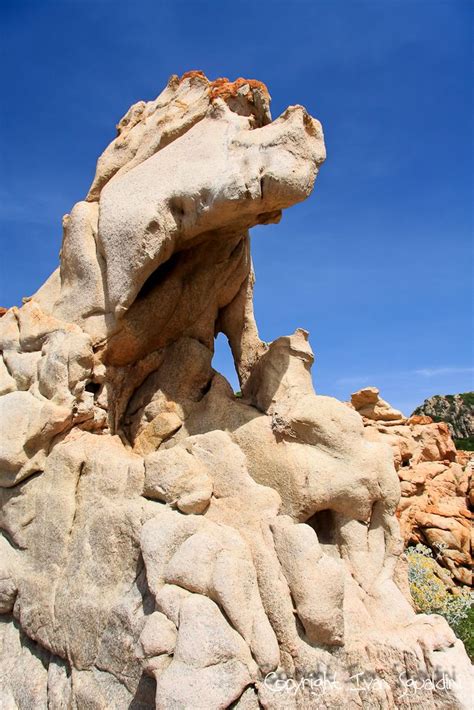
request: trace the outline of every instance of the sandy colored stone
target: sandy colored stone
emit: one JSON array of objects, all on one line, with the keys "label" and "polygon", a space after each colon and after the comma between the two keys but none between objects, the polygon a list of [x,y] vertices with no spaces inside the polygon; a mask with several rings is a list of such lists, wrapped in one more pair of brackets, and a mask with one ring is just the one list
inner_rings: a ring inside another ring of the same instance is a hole
[{"label": "sandy colored stone", "polygon": [[173,661],[157,679],[157,707],[166,707],[179,704],[183,707],[206,707],[227,707],[240,696],[247,685],[255,678],[256,668],[248,649],[240,636],[227,623],[214,602],[200,595],[192,595],[183,601],[180,614],[180,622],[178,638]]},{"label": "sandy colored stone", "polygon": [[58,407],[46,401],[41,401],[28,392],[15,391],[7,394],[0,398],[0,429],[2,433],[0,448],[1,484],[8,487],[15,485],[24,478],[37,471],[42,470],[49,446],[53,438],[68,426],[71,416],[69,410],[63,407]]},{"label": "sandy colored stone", "polygon": [[20,353],[15,350],[3,350],[3,359],[8,372],[13,372],[15,385],[14,389],[23,390],[27,390],[33,385],[37,378],[37,371],[39,360],[41,356],[41,352],[32,352]]},{"label": "sandy colored stone", "polygon": [[[294,525],[282,515],[274,524],[273,529],[277,553],[294,600],[297,613],[311,642],[332,645],[343,645],[344,635],[344,621],[342,608],[344,597],[342,568],[340,562],[322,553],[315,533],[308,525]],[[317,599],[313,592],[317,587],[318,591]]]},{"label": "sandy colored stone", "polygon": [[17,388],[16,381],[10,374],[3,357],[0,357],[0,396],[16,390]]},{"label": "sandy colored stone", "polygon": [[150,657],[165,654],[172,654],[174,650],[176,642],[177,634],[175,625],[163,614],[159,612],[155,612],[147,618],[145,626],[140,636],[140,642],[145,656]]},{"label": "sandy colored stone", "polygon": [[379,390],[374,387],[367,387],[351,395],[351,404],[361,416],[377,421],[385,421],[389,422],[403,420],[405,419],[401,412],[393,408],[384,400],[379,395]]},{"label": "sandy colored stone", "polygon": [[144,492],[146,496],[174,504],[184,513],[203,513],[209,502],[213,491],[212,478],[207,473],[206,467],[201,464],[183,448],[175,447],[169,450],[159,451],[148,456],[145,460],[145,481]]},{"label": "sandy colored stone", "polygon": [[[401,669],[414,676],[456,668],[459,685],[442,699],[446,708],[468,708],[470,664],[464,650],[442,618],[416,615],[409,599],[397,510],[404,534],[446,544],[443,561],[465,580],[469,519],[464,506],[473,479],[461,465],[445,427],[417,418],[408,422],[369,387],[350,406],[315,393],[310,371],[314,358],[305,329],[265,344],[259,336],[253,308],[253,275],[249,227],[278,222],[284,209],[308,197],[326,153],[321,125],[297,104],[272,122],[267,88],[260,82],[242,78],[210,81],[197,70],[171,80],[155,101],[135,103],[118,124],[118,136],[100,157],[89,193],[64,218],[60,266],[21,308],[12,307],[0,318],[0,424],[2,431],[0,494],[0,706],[17,710],[39,709],[148,710],[315,707],[308,690],[288,699],[265,687],[265,674],[276,672],[295,678],[321,667],[343,681],[323,698],[325,707],[406,708],[397,678]],[[212,367],[216,336],[221,332],[229,341],[242,396]],[[369,672],[379,682],[364,690],[348,686],[353,667]],[[441,707],[440,698],[427,687],[417,700],[421,708]]]}]

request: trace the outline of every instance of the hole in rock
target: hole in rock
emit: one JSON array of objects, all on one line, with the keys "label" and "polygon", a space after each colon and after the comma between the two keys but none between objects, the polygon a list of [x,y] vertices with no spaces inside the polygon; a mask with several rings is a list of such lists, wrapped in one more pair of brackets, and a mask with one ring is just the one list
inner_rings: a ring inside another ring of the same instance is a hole
[{"label": "hole in rock", "polygon": [[101,384],[93,382],[88,382],[85,386],[85,391],[90,393],[97,394],[101,388]]},{"label": "hole in rock", "polygon": [[177,252],[172,255],[169,259],[156,268],[154,272],[149,276],[142,286],[136,297],[137,301],[146,297],[157,285],[166,280],[177,264],[179,259],[179,253]]},{"label": "hole in rock", "polygon": [[325,509],[314,514],[305,522],[315,530],[319,541],[322,546],[326,546],[335,547],[337,544],[337,530],[333,512],[329,509]]},{"label": "hole in rock", "polygon": [[218,372],[226,378],[235,392],[240,392],[240,387],[230,346],[227,338],[223,333],[219,333],[215,338],[214,349],[214,355],[212,361],[212,367]]}]

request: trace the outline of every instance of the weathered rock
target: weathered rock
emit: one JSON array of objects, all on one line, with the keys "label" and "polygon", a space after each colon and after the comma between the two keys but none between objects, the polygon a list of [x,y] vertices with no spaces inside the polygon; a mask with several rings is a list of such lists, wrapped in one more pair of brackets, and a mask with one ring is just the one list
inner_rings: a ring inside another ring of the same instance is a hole
[{"label": "weathered rock", "polygon": [[[304,329],[268,344],[260,340],[253,312],[249,226],[279,221],[281,210],[308,197],[325,154],[321,125],[300,106],[292,106],[272,123],[266,87],[249,79],[209,81],[198,71],[171,80],[157,100],[135,104],[118,125],[118,136],[101,156],[89,194],[66,215],[60,267],[21,309],[11,308],[0,319],[0,410],[5,437],[1,456],[0,501],[1,558],[0,569],[0,705],[7,708],[137,709],[315,707],[307,686],[297,695],[277,693],[265,680],[274,673],[297,679],[318,668],[339,678],[323,698],[325,707],[409,707],[398,674],[432,673],[435,667],[450,673],[454,662],[459,684],[442,699],[450,709],[468,707],[469,662],[443,619],[416,616],[406,593],[406,574],[399,563],[402,543],[396,515],[401,489],[388,442],[396,449],[405,493],[428,481],[460,497],[468,489],[442,425],[409,424],[370,390],[355,404],[371,417],[368,428],[357,412],[332,398],[315,396],[311,378],[312,352]],[[452,503],[419,510],[417,528],[437,532],[459,556],[465,552],[465,534],[451,524]],[[212,367],[214,339],[220,331],[228,338],[243,393],[241,399]],[[354,687],[349,678],[355,667],[373,675],[369,688]],[[421,707],[440,707],[437,692],[425,687],[418,698]],[[405,460],[432,468],[408,471]]]},{"label": "weathered rock", "polygon": [[212,479],[208,474],[205,466],[201,464],[183,448],[174,446],[171,450],[159,451],[145,458],[145,479],[144,494],[148,497],[166,502],[172,505],[177,505],[178,509],[185,513],[202,513],[208,505],[212,495]]},{"label": "weathered rock", "polygon": [[0,396],[16,390],[17,388],[16,381],[10,374],[3,357],[0,357]]},{"label": "weathered rock", "polygon": [[401,412],[393,408],[384,400],[379,395],[379,390],[374,387],[367,387],[351,395],[351,404],[362,417],[376,421],[393,422],[391,421],[403,422],[405,418]]},{"label": "weathered rock", "polygon": [[18,573],[17,567],[21,564],[17,559],[18,555],[9,543],[4,535],[0,535],[0,614],[5,614],[12,611],[18,590],[15,579]]},{"label": "weathered rock", "polygon": [[45,463],[46,455],[53,438],[67,427],[72,418],[70,410],[63,407],[58,407],[47,401],[35,397],[29,392],[15,391],[0,397],[0,429],[2,433],[2,441],[0,445],[0,481],[3,486],[14,486],[24,478],[42,469]]},{"label": "weathered rock", "polygon": [[[431,548],[438,563],[449,570],[456,583],[472,586],[472,515],[470,511],[473,486],[472,478],[473,468],[470,455],[456,451],[447,423],[433,421],[429,416],[413,415],[400,423],[382,417],[377,419],[363,415],[366,435],[371,441],[387,441],[393,448],[394,461],[400,480],[402,497],[399,504],[398,513],[405,545],[422,543]],[[366,391],[378,394],[377,388],[367,388],[353,395],[350,403],[354,406],[364,400]],[[366,410],[356,407],[361,415]]]},{"label": "weathered rock", "polygon": [[159,612],[155,612],[148,617],[144,628],[140,637],[140,641],[145,657],[151,657],[163,654],[172,654],[175,648],[177,635],[176,626],[163,614]]},{"label": "weathered rock", "polygon": [[[341,562],[322,553],[316,533],[307,524],[294,525],[292,519],[280,516],[272,526],[277,554],[296,606],[297,613],[305,629],[306,635],[312,643],[328,645],[344,645],[344,620],[343,616],[344,584]],[[315,589],[319,589],[317,598],[314,593]]]},{"label": "weathered rock", "polygon": [[201,707],[225,708],[238,698],[249,684],[256,679],[257,669],[247,646],[239,634],[229,626],[214,602],[204,596],[193,594],[182,601],[177,644],[172,662],[157,678],[157,707]]}]

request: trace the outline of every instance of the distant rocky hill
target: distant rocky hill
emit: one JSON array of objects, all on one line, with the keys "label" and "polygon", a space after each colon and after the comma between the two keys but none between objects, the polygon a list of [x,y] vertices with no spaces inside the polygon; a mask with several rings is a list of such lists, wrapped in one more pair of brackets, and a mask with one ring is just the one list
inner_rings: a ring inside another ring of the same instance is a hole
[{"label": "distant rocky hill", "polygon": [[436,422],[446,422],[455,441],[457,448],[474,450],[474,391],[453,395],[436,395],[425,400],[422,405],[413,411],[413,415],[425,415],[430,417]]}]

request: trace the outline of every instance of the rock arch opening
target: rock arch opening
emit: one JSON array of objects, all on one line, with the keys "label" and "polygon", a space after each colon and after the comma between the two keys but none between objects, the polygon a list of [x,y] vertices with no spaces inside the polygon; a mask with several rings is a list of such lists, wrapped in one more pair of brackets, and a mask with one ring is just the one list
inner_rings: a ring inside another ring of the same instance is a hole
[{"label": "rock arch opening", "polygon": [[226,335],[222,333],[218,333],[214,342],[214,353],[212,361],[212,367],[227,379],[235,392],[240,392],[240,386],[235,366],[234,360],[228,339]]}]

